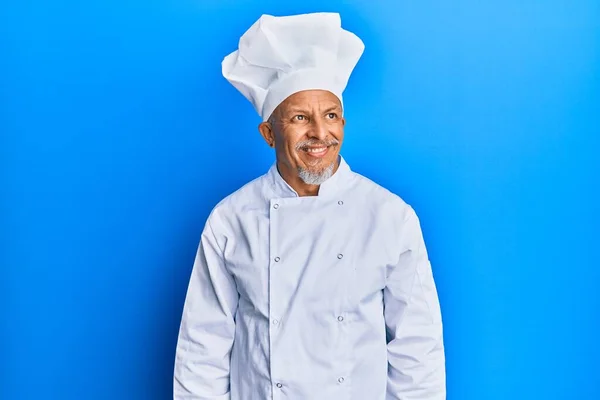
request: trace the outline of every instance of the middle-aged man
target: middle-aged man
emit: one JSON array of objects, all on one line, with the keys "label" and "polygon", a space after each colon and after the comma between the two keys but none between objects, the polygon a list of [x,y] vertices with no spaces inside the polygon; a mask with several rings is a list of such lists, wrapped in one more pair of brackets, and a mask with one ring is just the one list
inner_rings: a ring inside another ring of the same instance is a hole
[{"label": "middle-aged man", "polygon": [[436,289],[418,218],[412,208],[396,195],[351,170],[339,153],[344,136],[342,93],[365,47],[360,39],[342,28],[339,15],[332,12],[279,17],[264,15],[240,38],[239,49],[223,59],[223,75],[252,103],[263,120],[258,129],[267,144],[275,149],[276,161],[268,172],[222,200],[212,211],[203,230],[186,297],[177,348],[174,376],[174,399],[262,400],[267,399],[387,400],[445,399],[445,363],[441,313]]}]

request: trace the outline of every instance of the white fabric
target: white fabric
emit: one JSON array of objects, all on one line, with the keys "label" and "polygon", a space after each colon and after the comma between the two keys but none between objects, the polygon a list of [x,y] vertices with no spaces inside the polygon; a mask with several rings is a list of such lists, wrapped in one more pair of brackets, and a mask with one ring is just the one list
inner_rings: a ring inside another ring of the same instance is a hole
[{"label": "white fabric", "polygon": [[266,121],[277,106],[289,96],[299,91],[313,89],[329,90],[342,101],[342,95],[353,69],[364,51],[364,44],[356,35],[341,28],[340,14],[334,13],[313,13],[280,17],[262,15],[242,36],[237,50],[225,57],[222,63],[222,75],[250,101],[259,115]]},{"label": "white fabric", "polygon": [[402,199],[351,170],[341,156],[340,166],[334,175],[321,185],[318,196],[300,197],[280,176],[274,163],[268,173],[246,185],[220,202],[211,213],[202,234],[186,298],[177,347],[174,377],[174,399],[216,399],[247,400],[279,399],[338,400],[445,400],[445,363],[440,306],[417,215]]}]

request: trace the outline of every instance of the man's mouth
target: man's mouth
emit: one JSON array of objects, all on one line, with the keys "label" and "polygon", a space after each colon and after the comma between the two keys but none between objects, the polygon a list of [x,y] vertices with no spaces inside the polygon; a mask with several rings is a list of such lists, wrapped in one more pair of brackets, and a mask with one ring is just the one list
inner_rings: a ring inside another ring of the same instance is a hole
[{"label": "man's mouth", "polygon": [[317,158],[321,158],[325,156],[328,152],[329,150],[329,146],[312,146],[310,147],[304,148],[303,151],[307,153],[309,156]]}]

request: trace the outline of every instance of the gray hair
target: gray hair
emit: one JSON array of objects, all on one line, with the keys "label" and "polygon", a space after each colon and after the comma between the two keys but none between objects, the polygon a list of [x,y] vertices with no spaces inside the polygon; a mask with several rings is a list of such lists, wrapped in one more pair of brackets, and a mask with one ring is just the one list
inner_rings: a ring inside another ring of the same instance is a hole
[{"label": "gray hair", "polygon": [[334,166],[335,162],[332,162],[329,166],[318,172],[314,172],[302,167],[297,167],[299,177],[304,183],[312,185],[320,185],[329,179],[333,174]]}]

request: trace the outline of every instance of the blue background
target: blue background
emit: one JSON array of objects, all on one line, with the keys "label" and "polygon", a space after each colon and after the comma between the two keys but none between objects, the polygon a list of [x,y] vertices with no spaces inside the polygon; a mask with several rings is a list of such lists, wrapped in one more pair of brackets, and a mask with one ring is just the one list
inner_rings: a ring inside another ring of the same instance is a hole
[{"label": "blue background", "polygon": [[596,1],[329,1],[324,9],[317,0],[289,1],[181,0],[65,1],[4,1],[0,7],[0,207],[1,279],[0,399],[169,399],[174,351],[184,297],[200,232],[211,208],[226,195],[267,170],[274,157],[257,132],[258,119],[251,106],[220,74],[220,60],[236,48],[238,38],[262,13],[285,14],[319,11],[340,11],[344,27],[360,35],[367,47],[345,94],[347,125],[343,154],[352,168],[401,195],[420,215],[444,312],[449,399],[599,399],[600,313],[598,245],[600,214],[598,145],[600,130],[600,3]]}]

